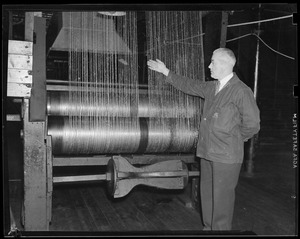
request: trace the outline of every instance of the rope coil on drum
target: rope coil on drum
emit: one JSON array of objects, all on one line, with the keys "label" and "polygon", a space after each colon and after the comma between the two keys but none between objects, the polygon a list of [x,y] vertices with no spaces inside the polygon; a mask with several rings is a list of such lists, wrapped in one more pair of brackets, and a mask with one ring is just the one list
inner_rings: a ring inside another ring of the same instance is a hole
[{"label": "rope coil on drum", "polygon": [[[85,154],[99,154],[122,153],[160,153],[167,152],[171,153],[182,152],[192,152],[197,136],[196,125],[191,124],[188,118],[183,122],[179,122],[174,118],[152,118],[150,124],[149,117],[113,117],[100,116],[96,117],[90,116],[73,116],[79,119],[70,121],[69,117],[64,115],[68,108],[68,104],[48,98],[48,110],[51,109],[48,113],[48,134],[52,136],[52,140],[53,154],[61,155],[68,154],[80,155]],[[106,106],[107,108],[119,110],[121,108]],[[121,112],[127,112],[130,116],[130,108]],[[157,109],[150,112],[156,112],[160,110]],[[76,109],[73,104],[71,109]],[[58,109],[56,108],[64,108],[64,110]]]}]

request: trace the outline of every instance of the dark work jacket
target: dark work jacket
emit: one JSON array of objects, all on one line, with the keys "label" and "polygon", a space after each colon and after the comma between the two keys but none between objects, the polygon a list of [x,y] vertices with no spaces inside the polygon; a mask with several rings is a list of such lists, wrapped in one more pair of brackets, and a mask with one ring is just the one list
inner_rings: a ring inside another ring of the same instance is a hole
[{"label": "dark work jacket", "polygon": [[174,87],[187,94],[201,97],[205,99],[204,104],[203,113],[201,118],[199,136],[197,146],[197,156],[214,162],[231,163],[242,163],[244,154],[244,141],[246,141],[258,132],[260,128],[260,120],[259,111],[252,90],[238,78],[235,73],[223,88],[215,96],[216,85],[216,81],[203,82],[178,75],[170,71],[165,80],[174,86]]}]

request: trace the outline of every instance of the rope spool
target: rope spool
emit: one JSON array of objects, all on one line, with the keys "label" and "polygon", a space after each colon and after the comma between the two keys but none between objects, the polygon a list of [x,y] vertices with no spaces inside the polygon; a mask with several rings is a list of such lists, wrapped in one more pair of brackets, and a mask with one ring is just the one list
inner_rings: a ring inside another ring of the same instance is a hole
[{"label": "rope spool", "polygon": [[129,96],[117,95],[106,97],[100,99],[98,97],[102,97],[99,92],[94,92],[90,93],[89,99],[99,99],[98,105],[92,102],[84,101],[80,102],[80,99],[70,99],[69,92],[48,92],[47,99],[47,114],[51,116],[59,116],[78,115],[87,116],[92,115],[96,116],[123,117],[148,117],[153,118],[157,117],[170,118],[175,118],[179,115],[183,115],[187,118],[194,118],[198,115],[197,104],[187,104],[186,107],[179,107],[179,103],[175,99],[171,99],[167,102],[164,103],[164,108],[150,103],[149,97],[145,94],[139,94],[136,100],[132,101],[128,104],[125,102],[119,102],[119,99],[126,98]]},{"label": "rope spool", "polygon": [[158,121],[155,127],[150,127],[148,118],[139,118],[137,124],[129,118],[118,118],[118,121],[111,121],[107,118],[98,119],[102,124],[91,126],[89,118],[81,120],[81,125],[75,126],[71,126],[68,117],[48,117],[48,134],[52,136],[52,146],[54,155],[77,155],[125,153],[163,153],[192,152],[197,138],[197,132],[196,128],[179,126],[174,119],[167,119],[164,121]]}]

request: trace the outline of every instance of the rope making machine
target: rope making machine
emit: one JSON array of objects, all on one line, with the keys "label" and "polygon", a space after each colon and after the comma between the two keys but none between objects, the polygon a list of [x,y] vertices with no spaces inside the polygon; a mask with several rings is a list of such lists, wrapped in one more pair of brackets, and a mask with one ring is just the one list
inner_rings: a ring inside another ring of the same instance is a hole
[{"label": "rope making machine", "polygon": [[[48,230],[51,219],[53,184],[100,181],[105,181],[110,196],[114,198],[124,197],[137,185],[144,185],[166,189],[185,189],[191,177],[194,181],[199,175],[194,154],[202,105],[199,99],[186,95],[164,82],[160,74],[148,70],[138,62],[141,56],[150,59],[161,59],[176,72],[191,77],[204,80],[202,39],[201,12],[146,12],[143,30],[137,24],[137,12],[126,12],[119,14],[108,12],[61,12],[54,15],[48,27],[41,14],[26,13],[27,21],[25,32],[25,41],[9,41],[8,54],[8,73],[7,96],[22,100],[22,112],[23,130],[21,134],[24,144],[24,178],[23,223],[26,230]],[[46,79],[46,60],[51,52],[67,52],[67,66],[68,78],[62,80]],[[67,166],[106,166],[106,172],[92,175],[53,176],[53,168]],[[141,42],[140,31],[144,31],[143,53],[140,49]],[[143,78],[140,70],[142,66],[147,76]]]}]

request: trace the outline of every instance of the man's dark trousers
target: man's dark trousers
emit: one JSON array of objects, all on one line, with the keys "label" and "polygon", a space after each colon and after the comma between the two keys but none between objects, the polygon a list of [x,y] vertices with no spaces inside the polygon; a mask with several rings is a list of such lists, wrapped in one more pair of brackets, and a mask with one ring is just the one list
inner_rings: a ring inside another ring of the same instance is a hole
[{"label": "man's dark trousers", "polygon": [[231,230],[232,226],[232,221],[234,209],[235,195],[235,189],[238,182],[241,166],[243,164],[239,163],[229,164],[209,161],[201,158],[201,169],[200,186],[201,204],[204,227],[203,231],[204,230]]}]

